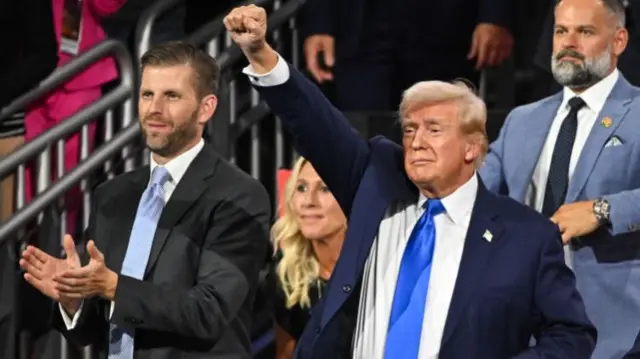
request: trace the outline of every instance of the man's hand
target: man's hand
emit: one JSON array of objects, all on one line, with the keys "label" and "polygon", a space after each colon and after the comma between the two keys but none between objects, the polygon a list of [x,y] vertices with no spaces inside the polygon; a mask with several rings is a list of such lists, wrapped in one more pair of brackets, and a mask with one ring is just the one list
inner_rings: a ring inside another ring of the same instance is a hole
[{"label": "man's hand", "polygon": [[86,266],[79,268],[70,268],[54,277],[55,286],[55,290],[59,292],[60,297],[71,299],[82,299],[93,296],[98,295],[113,301],[118,280],[118,275],[114,272],[107,268],[104,262],[104,256],[98,249],[93,241],[89,241],[87,245],[87,251],[90,257],[90,262]]},{"label": "man's hand", "polygon": [[63,246],[66,253],[66,259],[62,259],[56,258],[33,246],[28,246],[23,252],[19,264],[26,272],[24,275],[25,280],[45,295],[61,304],[70,315],[74,315],[82,302],[78,300],[66,300],[60,297],[60,293],[57,291],[55,282],[52,280],[55,276],[73,268],[78,268],[81,266],[79,257],[75,249],[74,241],[70,235],[66,235],[63,242]]},{"label": "man's hand", "polygon": [[223,22],[232,39],[242,50],[247,58],[255,73],[262,74],[270,72],[276,65],[278,61],[278,54],[266,43],[267,19],[266,11],[263,8],[251,5],[234,8],[224,19]]},{"label": "man's hand", "polygon": [[323,56],[324,63],[329,69],[333,67],[335,63],[335,40],[333,36],[327,35],[312,35],[307,38],[304,43],[304,50],[307,68],[317,82],[321,84],[326,81],[333,81],[333,75],[330,70],[322,68],[318,62],[318,57],[321,52]]},{"label": "man's hand", "polygon": [[572,239],[589,234],[596,230],[600,225],[600,224],[593,211],[593,205],[594,201],[582,201],[569,204],[565,204],[560,207],[552,217],[551,220],[558,225],[562,234],[563,243],[568,244]]},{"label": "man's hand", "polygon": [[233,41],[240,46],[243,51],[248,52],[256,52],[263,48],[266,44],[267,18],[266,12],[263,8],[252,5],[236,7],[224,18],[223,22]]},{"label": "man's hand", "polygon": [[476,69],[479,70],[488,66],[495,66],[499,65],[510,56],[513,46],[514,40],[511,32],[507,29],[493,24],[485,23],[481,23],[476,26],[473,34],[471,48],[468,55],[469,60],[476,58]]}]

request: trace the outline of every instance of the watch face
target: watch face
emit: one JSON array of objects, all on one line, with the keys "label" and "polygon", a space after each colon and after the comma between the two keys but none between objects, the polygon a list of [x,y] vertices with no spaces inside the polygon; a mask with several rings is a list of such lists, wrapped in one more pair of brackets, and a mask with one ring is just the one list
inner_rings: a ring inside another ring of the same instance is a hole
[{"label": "watch face", "polygon": [[603,200],[597,200],[594,204],[594,211],[599,220],[608,220],[609,218],[609,204],[607,201]]}]

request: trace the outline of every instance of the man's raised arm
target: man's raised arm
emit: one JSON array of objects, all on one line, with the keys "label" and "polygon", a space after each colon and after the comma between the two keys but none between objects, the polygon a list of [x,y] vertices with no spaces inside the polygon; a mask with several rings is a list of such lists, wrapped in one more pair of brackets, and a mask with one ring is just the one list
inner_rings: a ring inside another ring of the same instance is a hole
[{"label": "man's raised arm", "polygon": [[250,64],[244,71],[252,83],[275,114],[281,118],[285,127],[292,135],[299,153],[311,162],[333,193],[345,213],[349,214],[352,201],[369,158],[369,146],[348,123],[346,119],[325,97],[317,87],[289,65],[266,43],[267,19],[266,12],[262,8],[252,5],[234,8],[224,19],[225,25],[235,43],[239,44]]}]

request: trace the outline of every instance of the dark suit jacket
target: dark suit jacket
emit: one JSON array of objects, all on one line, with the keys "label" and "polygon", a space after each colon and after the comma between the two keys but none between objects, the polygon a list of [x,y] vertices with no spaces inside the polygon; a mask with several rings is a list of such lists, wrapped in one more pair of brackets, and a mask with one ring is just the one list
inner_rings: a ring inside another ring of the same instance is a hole
[{"label": "dark suit jacket", "polygon": [[[440,357],[448,359],[555,358],[588,359],[595,345],[596,331],[588,319],[572,273],[566,266],[559,232],[552,223],[532,210],[508,198],[493,194],[480,184],[470,223],[454,292],[445,328]],[[257,88],[275,114],[281,118],[296,142],[299,153],[311,162],[330,189],[349,219],[345,243],[329,284],[322,299],[314,309],[310,321],[298,343],[296,358],[350,358],[353,331],[356,323],[361,279],[366,260],[386,209],[394,201],[418,200],[417,190],[404,173],[402,147],[380,136],[367,142],[349,127],[344,117],[323,96],[315,86],[291,67],[291,76],[283,85]],[[529,348],[529,341],[532,334],[539,340],[535,347]],[[494,235],[491,241],[484,240],[483,235],[488,230]]]},{"label": "dark suit jacket", "polygon": [[[135,328],[136,359],[183,358],[187,353],[189,358],[251,358],[250,332],[252,307],[260,269],[263,265],[268,245],[268,230],[270,219],[270,202],[265,190],[258,182],[221,158],[209,146],[205,146],[188,168],[163,211],[155,236],[144,281],[120,275],[115,296],[115,309],[110,323]],[[148,183],[150,172],[149,167],[143,167],[104,183],[95,190],[88,235],[104,253],[107,266],[115,272],[120,272],[139,200]],[[72,342],[80,345],[95,344],[104,359],[108,345],[108,323],[109,302],[100,298],[91,298],[85,302],[77,327],[68,332],[58,310],[54,310],[54,325]]]},{"label": "dark suit jacket", "polygon": [[640,359],[640,333],[638,333],[633,347],[632,348],[622,359]]},{"label": "dark suit jacket", "polygon": [[[419,32],[418,41],[425,40],[419,44],[440,49],[464,48],[464,55],[468,51],[473,30],[478,23],[491,23],[509,28],[513,23],[515,0],[427,0],[348,0],[307,0],[302,10],[301,28],[304,36],[319,34],[329,34],[336,37],[336,55],[340,58],[352,56],[360,48],[363,32],[371,14],[364,10],[372,1],[387,2],[383,6],[390,6],[397,2],[397,7],[406,10],[396,18],[389,19],[396,24],[406,23],[409,27],[406,32]],[[416,44],[406,44],[415,48]],[[416,16],[415,20],[410,16]]]}]

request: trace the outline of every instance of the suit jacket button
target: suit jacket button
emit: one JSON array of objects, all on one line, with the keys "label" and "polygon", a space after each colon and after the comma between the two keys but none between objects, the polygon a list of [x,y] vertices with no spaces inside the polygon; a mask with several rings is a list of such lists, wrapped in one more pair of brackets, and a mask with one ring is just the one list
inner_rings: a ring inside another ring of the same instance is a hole
[{"label": "suit jacket button", "polygon": [[342,288],[343,292],[346,293],[350,293],[352,289],[353,288],[349,285],[344,285]]},{"label": "suit jacket button", "polygon": [[318,325],[315,329],[316,334],[319,334],[321,331],[321,327],[319,326]]}]

